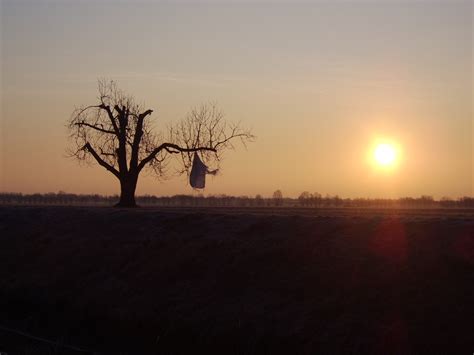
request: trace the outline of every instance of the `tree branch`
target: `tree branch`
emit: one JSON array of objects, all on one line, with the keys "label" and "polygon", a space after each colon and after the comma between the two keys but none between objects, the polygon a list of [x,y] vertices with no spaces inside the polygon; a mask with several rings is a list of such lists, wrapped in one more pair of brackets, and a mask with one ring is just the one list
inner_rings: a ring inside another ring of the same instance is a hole
[{"label": "tree branch", "polygon": [[122,114],[124,110],[123,111],[117,103],[114,107],[114,108],[120,115]]},{"label": "tree branch", "polygon": [[164,149],[169,153],[174,154],[185,152],[209,151],[215,152],[218,151],[214,148],[208,147],[185,148],[183,148],[175,144],[169,143],[163,143],[158,147],[153,150],[150,154],[139,163],[138,167],[138,171],[141,171],[145,165],[154,159],[158,153]]},{"label": "tree branch", "polygon": [[98,106],[98,107],[105,110],[107,113],[114,129],[116,135],[120,134],[119,133],[118,127],[115,121],[115,118],[109,105],[102,104]]},{"label": "tree branch", "polygon": [[101,155],[105,156],[109,156],[116,157],[116,154],[114,153],[104,152],[102,148],[99,148],[101,152]]},{"label": "tree branch", "polygon": [[128,113],[127,107],[120,108],[119,105],[115,105],[115,109],[119,114],[118,118],[119,124],[119,130],[118,141],[119,143],[117,151],[118,163],[119,169],[121,173],[128,173],[127,162],[127,152],[126,148],[127,140]]},{"label": "tree branch", "polygon": [[86,122],[82,121],[83,122],[76,122],[75,125],[80,126],[86,126],[101,132],[111,134],[115,134],[115,132],[113,131],[107,130],[103,128],[90,124]]},{"label": "tree branch", "polygon": [[252,135],[251,135],[247,133],[241,133],[239,134],[234,134],[219,142],[215,143],[214,147],[217,148],[222,145],[224,145],[234,138],[253,138]]},{"label": "tree branch", "polygon": [[130,169],[134,169],[137,168],[138,162],[138,157],[141,139],[143,134],[143,124],[145,117],[152,114],[153,110],[148,110],[138,115],[136,128],[135,130],[134,139],[132,145],[132,149],[130,163]]},{"label": "tree branch", "polygon": [[98,108],[101,106],[95,105],[90,105],[81,109],[76,110],[75,116],[78,117],[84,113],[86,111],[91,108]]},{"label": "tree branch", "polygon": [[86,150],[91,153],[91,155],[95,158],[99,165],[103,166],[105,168],[118,178],[119,178],[119,172],[113,167],[103,160],[92,147],[90,144],[91,143],[86,143],[82,149]]}]

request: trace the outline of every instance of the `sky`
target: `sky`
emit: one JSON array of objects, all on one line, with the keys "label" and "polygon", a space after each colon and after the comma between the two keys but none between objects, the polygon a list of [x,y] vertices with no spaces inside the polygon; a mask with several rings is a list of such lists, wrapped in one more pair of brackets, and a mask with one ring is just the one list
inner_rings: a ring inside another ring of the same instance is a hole
[{"label": "sky", "polygon": [[[219,174],[207,178],[206,194],[256,195],[269,196],[279,188],[285,196],[297,197],[302,191],[350,197],[450,196],[454,198],[473,195],[473,35],[473,1],[317,1],[307,2],[271,1],[86,1],[1,0],[1,29],[0,192],[57,192],[115,194],[119,192],[118,180],[98,165],[84,166],[65,156],[68,143],[66,123],[75,107],[96,103],[98,78],[114,79],[121,88],[155,111],[152,116],[158,130],[184,117],[191,108],[206,102],[216,102],[230,121],[240,122],[257,136],[255,142],[225,153]],[[195,194],[184,176],[171,175],[167,180],[143,174],[140,178],[137,193],[158,195]],[[398,152],[396,165],[385,170],[375,164],[372,153],[377,142],[392,142]]]}]

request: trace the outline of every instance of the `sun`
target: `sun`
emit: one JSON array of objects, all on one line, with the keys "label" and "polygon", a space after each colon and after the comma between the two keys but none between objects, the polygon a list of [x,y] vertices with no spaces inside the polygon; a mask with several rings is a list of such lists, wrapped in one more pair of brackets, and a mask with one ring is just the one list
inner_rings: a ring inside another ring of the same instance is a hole
[{"label": "sun", "polygon": [[396,160],[397,156],[395,147],[393,145],[385,143],[382,143],[377,145],[374,151],[374,158],[378,165],[385,166],[390,166],[394,164]]}]

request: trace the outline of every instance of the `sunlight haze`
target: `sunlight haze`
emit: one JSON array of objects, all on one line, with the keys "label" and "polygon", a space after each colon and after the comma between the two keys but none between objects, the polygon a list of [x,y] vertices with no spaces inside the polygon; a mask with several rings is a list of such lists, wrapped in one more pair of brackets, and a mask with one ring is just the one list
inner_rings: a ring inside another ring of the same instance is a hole
[{"label": "sunlight haze", "polygon": [[[257,138],[245,148],[236,143],[236,150],[226,150],[219,174],[208,177],[205,194],[256,195],[270,196],[279,188],[285,196],[297,196],[303,191],[351,197],[393,197],[431,195],[436,198],[473,195],[472,58],[472,1],[301,2],[245,1],[220,2],[100,1],[3,1],[1,5],[1,69],[0,192],[57,192],[115,194],[119,193],[119,183],[112,175],[97,165],[83,166],[66,157],[67,139],[66,121],[77,106],[96,104],[98,78],[117,80],[119,87],[153,110],[152,118],[158,130],[181,118],[192,108],[206,102],[216,102],[229,120],[250,128]],[[160,181],[143,173],[138,183],[137,194],[173,195],[194,193],[185,176],[174,176]],[[388,162],[386,170],[374,163],[374,154],[380,155],[380,162]],[[373,149],[385,138],[387,145],[378,153]]]}]

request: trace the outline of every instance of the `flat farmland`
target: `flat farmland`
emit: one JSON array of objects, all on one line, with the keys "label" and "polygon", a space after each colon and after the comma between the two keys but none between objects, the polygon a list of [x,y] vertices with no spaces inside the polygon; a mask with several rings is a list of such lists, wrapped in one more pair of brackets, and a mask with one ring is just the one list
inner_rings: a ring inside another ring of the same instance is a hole
[{"label": "flat farmland", "polygon": [[0,206],[0,351],[10,354],[77,354],[81,353],[126,354],[178,354],[204,352],[235,354],[300,354],[329,353],[333,354],[472,353],[474,349],[473,325],[474,311],[474,210],[448,209],[404,210],[384,209],[218,208],[152,208],[122,209],[99,207],[26,207]]}]

